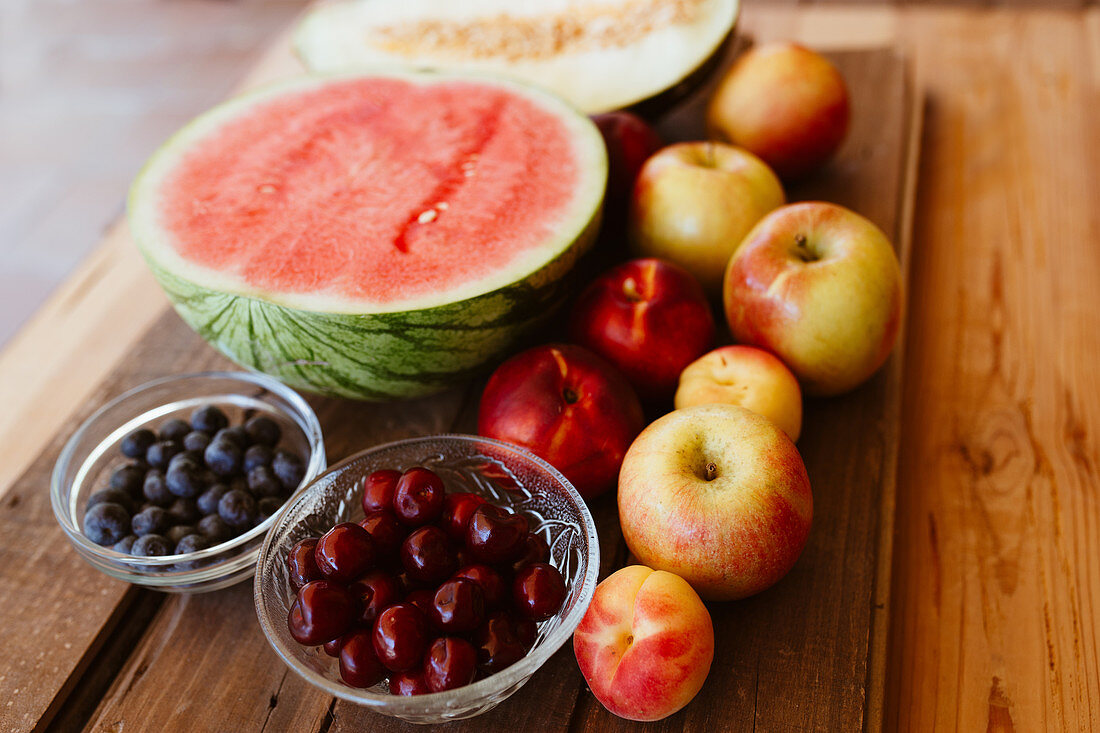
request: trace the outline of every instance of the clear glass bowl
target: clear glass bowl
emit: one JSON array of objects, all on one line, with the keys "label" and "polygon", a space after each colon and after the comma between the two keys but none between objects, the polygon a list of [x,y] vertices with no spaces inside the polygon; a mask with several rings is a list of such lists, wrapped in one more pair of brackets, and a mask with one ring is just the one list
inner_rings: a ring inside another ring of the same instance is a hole
[{"label": "clear glass bowl", "polygon": [[[525,684],[537,669],[570,638],[593,597],[599,566],[598,538],[594,522],[581,496],[554,467],[522,448],[491,439],[461,435],[440,435],[401,441],[366,450],[338,464],[315,480],[278,518],[261,551],[255,582],[255,603],[261,626],[273,648],[296,673],[327,693],[367,707],[379,713],[418,723],[437,723],[468,718],[490,710]],[[470,491],[527,516],[532,530],[549,542],[552,563],[563,573],[568,585],[567,599],[558,615],[540,624],[536,643],[523,660],[495,674],[460,689],[412,697],[390,695],[385,682],[368,689],[353,688],[341,683],[337,660],[328,657],[320,647],[302,647],[290,636],[286,618],[295,597],[285,564],[289,550],[301,539],[321,535],[336,523],[362,519],[361,498],[364,478],[379,468],[405,469],[417,465],[426,466],[442,476],[448,491]]]},{"label": "clear glass bowl", "polygon": [[115,578],[167,592],[206,592],[238,583],[252,576],[264,536],[276,519],[271,517],[242,535],[199,552],[159,557],[137,557],[95,544],[83,534],[81,527],[88,495],[104,487],[113,469],[130,461],[121,454],[118,444],[126,434],[140,427],[154,428],[172,417],[187,419],[194,409],[205,404],[216,404],[228,415],[232,424],[240,424],[249,414],[264,414],[276,421],[284,433],[279,445],[307,458],[304,482],[287,501],[284,509],[327,465],[320,426],[314,412],[299,394],[270,377],[245,372],[207,372],[166,377],[141,385],[110,401],[86,420],[64,446],[51,477],[51,502],[57,520],[79,554],[95,568]]}]

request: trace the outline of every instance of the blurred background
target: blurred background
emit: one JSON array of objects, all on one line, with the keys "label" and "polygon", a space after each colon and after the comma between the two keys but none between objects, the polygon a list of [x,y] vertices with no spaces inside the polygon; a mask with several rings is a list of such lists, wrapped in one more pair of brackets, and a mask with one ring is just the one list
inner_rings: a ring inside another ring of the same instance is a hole
[{"label": "blurred background", "polygon": [[73,268],[92,250],[109,224],[121,213],[128,184],[148,155],[179,126],[229,93],[272,36],[287,26],[306,4],[306,0],[0,0],[0,201],[0,347],[4,346]]}]

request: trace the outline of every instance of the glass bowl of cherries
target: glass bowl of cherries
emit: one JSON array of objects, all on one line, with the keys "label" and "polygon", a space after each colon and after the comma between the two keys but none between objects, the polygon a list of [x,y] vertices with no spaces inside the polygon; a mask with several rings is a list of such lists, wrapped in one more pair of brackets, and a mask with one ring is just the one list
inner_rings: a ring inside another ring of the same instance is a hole
[{"label": "glass bowl of cherries", "polygon": [[278,518],[261,551],[255,579],[255,604],[262,629],[278,655],[298,674],[327,693],[413,723],[437,723],[471,717],[487,711],[518,690],[571,635],[593,597],[599,566],[598,538],[594,522],[581,496],[554,467],[520,447],[476,436],[439,435],[390,443],[353,455],[317,478]]}]

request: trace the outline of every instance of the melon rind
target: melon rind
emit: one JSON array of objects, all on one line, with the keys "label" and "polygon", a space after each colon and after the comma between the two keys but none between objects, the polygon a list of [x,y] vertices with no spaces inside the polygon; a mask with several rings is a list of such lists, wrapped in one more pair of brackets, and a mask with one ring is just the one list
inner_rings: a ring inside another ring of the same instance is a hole
[{"label": "melon rind", "polygon": [[[519,18],[559,13],[565,16],[622,5],[627,8],[636,0],[543,0],[538,3],[516,3],[512,0],[401,0],[340,0],[317,5],[302,19],[293,36],[294,53],[310,71],[328,73],[374,65],[399,63],[427,68],[496,73],[542,87],[562,96],[588,115],[626,108],[644,111],[651,101],[713,65],[731,35],[740,11],[740,0],[679,0],[696,4],[700,18],[689,24],[661,24],[651,33],[634,42],[602,48],[563,52],[555,56],[528,59],[509,54],[494,55],[480,50],[466,57],[430,52],[415,54],[391,52],[372,43],[375,27],[419,20],[468,22],[476,19]],[[483,34],[471,33],[479,41]]]},{"label": "melon rind", "polygon": [[[272,86],[237,98],[202,115],[168,141],[153,157],[134,181],[127,204],[130,230],[150,269],[182,319],[215,348],[242,367],[274,376],[294,388],[329,396],[375,401],[416,398],[441,392],[482,373],[509,354],[517,343],[551,318],[567,298],[571,285],[569,274],[575,262],[595,243],[608,164],[600,132],[583,116],[552,95],[511,81],[480,75],[385,70],[381,72],[314,76]],[[456,80],[497,83],[539,98],[570,116],[569,128],[581,132],[580,153],[590,174],[584,181],[589,188],[594,177],[600,181],[598,190],[586,191],[587,204],[560,228],[559,241],[549,243],[544,251],[552,253],[533,270],[514,273],[507,284],[484,283],[484,291],[447,302],[396,310],[391,303],[370,312],[353,312],[347,308],[319,309],[295,306],[280,294],[253,292],[182,264],[178,255],[163,243],[164,234],[155,224],[157,182],[196,137],[194,132],[235,110],[248,111],[251,100],[261,100],[309,84],[364,76],[425,76],[437,81]]]}]

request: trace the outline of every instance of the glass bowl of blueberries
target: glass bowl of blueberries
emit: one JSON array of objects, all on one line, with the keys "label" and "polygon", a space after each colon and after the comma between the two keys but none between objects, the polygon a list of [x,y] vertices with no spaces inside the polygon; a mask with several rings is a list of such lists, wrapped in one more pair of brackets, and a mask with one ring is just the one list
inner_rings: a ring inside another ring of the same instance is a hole
[{"label": "glass bowl of blueberries", "polygon": [[78,428],[62,450],[51,477],[51,501],[56,518],[78,553],[98,570],[125,581],[169,592],[203,592],[233,585],[252,576],[264,537],[279,511],[327,466],[321,430],[315,414],[300,394],[267,376],[241,372],[207,372],[165,377],[134,388],[101,407]]},{"label": "glass bowl of blueberries", "polygon": [[351,456],[320,476],[280,514],[262,549],[254,580],[256,610],[262,629],[276,652],[293,671],[326,693],[414,723],[440,723],[485,713],[517,690],[570,638],[593,597],[601,557],[595,523],[582,497],[554,467],[521,447],[477,436],[438,435],[385,444]]}]

